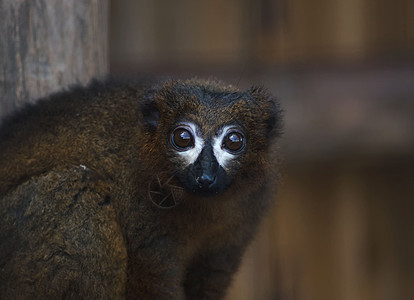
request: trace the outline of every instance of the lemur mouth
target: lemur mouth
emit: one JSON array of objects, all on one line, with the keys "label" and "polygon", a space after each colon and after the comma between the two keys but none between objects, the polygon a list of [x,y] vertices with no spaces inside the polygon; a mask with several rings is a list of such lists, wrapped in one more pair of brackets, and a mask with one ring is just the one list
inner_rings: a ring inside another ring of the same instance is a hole
[{"label": "lemur mouth", "polygon": [[169,175],[165,173],[160,173],[155,176],[150,182],[148,186],[148,194],[149,198],[153,204],[157,207],[161,209],[170,209],[180,204],[183,198],[184,189],[181,185],[179,180],[173,175]]}]

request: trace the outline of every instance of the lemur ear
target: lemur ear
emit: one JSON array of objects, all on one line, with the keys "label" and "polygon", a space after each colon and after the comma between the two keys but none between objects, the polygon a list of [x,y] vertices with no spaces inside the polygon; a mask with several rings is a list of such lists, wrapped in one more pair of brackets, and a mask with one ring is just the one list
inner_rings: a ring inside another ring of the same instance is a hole
[{"label": "lemur ear", "polygon": [[281,135],[283,125],[282,114],[279,104],[274,96],[269,93],[265,88],[258,86],[253,86],[249,91],[252,96],[256,102],[259,109],[259,113],[263,116],[266,133],[267,137],[276,137]]},{"label": "lemur ear", "polygon": [[155,130],[157,127],[159,122],[160,116],[160,114],[154,98],[154,94],[150,93],[145,99],[141,107],[141,111],[142,113],[144,126],[151,130]]}]

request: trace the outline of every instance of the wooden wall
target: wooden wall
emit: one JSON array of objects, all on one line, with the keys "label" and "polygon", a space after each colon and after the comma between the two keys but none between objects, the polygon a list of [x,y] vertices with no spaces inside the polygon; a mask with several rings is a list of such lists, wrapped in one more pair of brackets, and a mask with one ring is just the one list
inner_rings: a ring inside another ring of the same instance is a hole
[{"label": "wooden wall", "polygon": [[414,8],[411,0],[388,1],[382,0],[318,0],[314,1],[298,0],[230,0],[226,1],[212,0],[195,1],[181,0],[171,2],[160,0],[125,1],[112,1],[111,10],[111,61],[113,71],[133,64],[140,67],[169,66],[176,68],[200,66],[233,67],[239,64],[256,67],[262,65],[308,64],[318,62],[347,62],[389,58],[413,57],[414,47]]},{"label": "wooden wall", "polygon": [[348,161],[291,165],[286,167],[285,180],[280,189],[276,205],[264,223],[259,236],[246,255],[245,260],[227,299],[290,299],[332,299],[367,300],[412,299],[414,295],[414,240],[412,236],[414,225],[412,218],[414,210],[414,159],[397,165],[393,161],[373,160],[368,163],[363,161],[356,162],[352,159]]},{"label": "wooden wall", "polygon": [[63,1],[41,0],[32,1],[20,0],[1,0],[0,6],[0,119],[25,104],[74,84],[86,84],[94,77],[98,77],[107,73],[108,69],[108,1]]}]

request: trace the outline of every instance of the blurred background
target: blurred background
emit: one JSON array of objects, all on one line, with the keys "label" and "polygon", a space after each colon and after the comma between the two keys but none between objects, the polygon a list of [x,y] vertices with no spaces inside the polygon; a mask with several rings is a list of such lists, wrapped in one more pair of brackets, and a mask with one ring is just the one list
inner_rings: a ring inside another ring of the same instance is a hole
[{"label": "blurred background", "polygon": [[111,73],[141,73],[184,77],[195,76],[213,76],[243,88],[256,84],[264,84],[279,98],[285,111],[285,133],[281,143],[283,177],[275,205],[262,226],[259,235],[249,249],[227,299],[276,299],[280,300],[307,299],[414,299],[414,0],[387,1],[383,0],[197,0],[137,0],[133,1],[112,1],[110,5],[109,50]]},{"label": "blurred background", "polygon": [[274,207],[268,214],[257,237],[247,253],[226,300],[403,300],[414,299],[414,0],[178,0],[90,0],[74,1],[52,0],[0,0],[0,118],[45,95],[76,83],[87,83],[90,79],[108,73],[135,73],[157,75],[215,77],[243,89],[253,85],[264,85],[279,98],[285,113],[285,132],[280,144],[282,177]]}]

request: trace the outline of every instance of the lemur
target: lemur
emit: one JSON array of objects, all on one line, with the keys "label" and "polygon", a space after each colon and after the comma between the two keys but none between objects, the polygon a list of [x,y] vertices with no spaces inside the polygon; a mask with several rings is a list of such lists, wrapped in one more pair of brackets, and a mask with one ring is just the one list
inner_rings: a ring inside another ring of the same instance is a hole
[{"label": "lemur", "polygon": [[272,202],[278,175],[277,143],[282,127],[281,106],[265,88],[255,87],[243,91],[215,80],[141,80],[110,79],[94,82],[85,87],[75,87],[40,100],[2,122],[0,133],[0,299],[222,299],[245,250],[252,238],[264,213]]}]

